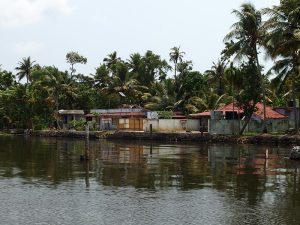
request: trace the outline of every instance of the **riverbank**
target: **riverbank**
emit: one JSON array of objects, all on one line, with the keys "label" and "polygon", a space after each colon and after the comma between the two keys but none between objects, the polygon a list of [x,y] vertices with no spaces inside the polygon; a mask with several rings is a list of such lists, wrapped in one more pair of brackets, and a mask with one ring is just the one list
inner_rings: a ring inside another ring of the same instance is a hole
[{"label": "riverbank", "polygon": [[[248,143],[255,144],[287,144],[291,145],[300,144],[300,135],[292,135],[288,134],[284,135],[278,135],[266,134],[258,135],[244,136],[216,135],[211,135],[207,133],[193,132],[177,132],[168,133],[164,132],[158,133],[154,133],[131,131],[89,131],[89,139],[111,139],[118,140],[116,139],[125,140],[153,140],[157,141],[178,142],[192,142],[215,143],[237,143],[244,144]],[[41,131],[32,131],[31,134],[33,136],[46,137],[53,137],[76,138],[86,138],[86,133],[83,131],[72,131],[50,130],[45,130]]]},{"label": "riverbank", "polygon": [[[246,143],[255,144],[279,144],[300,145],[300,135],[293,135],[289,134],[281,135],[263,134],[259,135],[243,136],[219,135],[211,135],[207,133],[193,132],[156,132],[152,133],[135,131],[89,131],[89,138],[92,139],[130,140],[149,140],[169,142],[189,142],[212,143],[231,143],[248,144]],[[15,130],[12,132],[7,131],[5,132],[1,132],[0,135],[26,135],[42,137],[52,137],[73,138],[77,138],[82,139],[86,138],[86,131],[62,130],[46,130],[30,131],[29,133],[21,132],[16,132]]]}]

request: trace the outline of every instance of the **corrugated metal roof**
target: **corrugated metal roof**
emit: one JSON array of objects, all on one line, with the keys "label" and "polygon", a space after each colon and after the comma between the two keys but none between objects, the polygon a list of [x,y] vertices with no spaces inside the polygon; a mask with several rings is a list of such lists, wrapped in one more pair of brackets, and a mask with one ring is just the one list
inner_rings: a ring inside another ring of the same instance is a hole
[{"label": "corrugated metal roof", "polygon": [[137,112],[141,112],[148,111],[142,108],[118,108],[116,109],[93,109],[89,112],[94,113],[101,113],[99,114],[108,113],[126,113]]},{"label": "corrugated metal roof", "polygon": [[64,115],[84,115],[84,111],[82,110],[59,110],[59,112],[58,110],[59,114]]},{"label": "corrugated metal roof", "polygon": [[[146,117],[146,113],[144,112],[119,112],[117,113],[100,113],[96,116],[102,117]],[[97,115],[89,114],[89,116],[91,115],[94,116],[95,116]]]}]

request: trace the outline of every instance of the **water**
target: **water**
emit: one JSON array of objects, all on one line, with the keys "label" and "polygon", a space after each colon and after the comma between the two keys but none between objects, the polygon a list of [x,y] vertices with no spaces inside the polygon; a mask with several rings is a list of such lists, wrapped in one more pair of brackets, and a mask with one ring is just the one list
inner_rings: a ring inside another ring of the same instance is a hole
[{"label": "water", "polygon": [[[81,140],[10,137],[0,137],[0,224],[9,225],[22,224],[106,224],[110,225],[119,224],[172,224],[228,224],[232,225],[245,224],[300,224],[300,179],[300,163],[286,159],[291,147],[243,145],[201,145],[191,144],[183,145],[137,142],[123,142],[89,141],[89,162],[80,162],[79,157],[85,153],[85,142]],[[266,149],[269,153],[269,159],[264,159]]]}]

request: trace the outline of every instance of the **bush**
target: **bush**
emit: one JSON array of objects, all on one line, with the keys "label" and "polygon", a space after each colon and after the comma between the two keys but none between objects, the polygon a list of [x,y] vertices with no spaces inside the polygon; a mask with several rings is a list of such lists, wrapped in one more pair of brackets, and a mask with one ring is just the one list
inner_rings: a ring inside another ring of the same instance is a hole
[{"label": "bush", "polygon": [[86,121],[82,118],[79,120],[73,120],[69,122],[69,126],[70,128],[74,128],[76,130],[81,130],[79,131],[85,130]]}]

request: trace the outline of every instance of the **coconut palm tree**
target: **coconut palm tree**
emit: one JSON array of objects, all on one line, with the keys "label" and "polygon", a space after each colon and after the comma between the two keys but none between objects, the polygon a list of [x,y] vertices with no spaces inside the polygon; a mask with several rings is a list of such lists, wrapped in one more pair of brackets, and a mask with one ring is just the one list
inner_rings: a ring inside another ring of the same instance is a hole
[{"label": "coconut palm tree", "polygon": [[191,97],[188,101],[189,102],[185,107],[191,112],[201,112],[206,110],[209,111],[215,110],[219,107],[224,103],[224,100],[227,104],[226,94],[220,95],[217,94],[213,88],[209,88],[206,90],[201,92],[199,96],[195,96]]},{"label": "coconut palm tree", "polygon": [[75,89],[73,85],[73,81],[67,72],[63,72],[59,71],[56,67],[52,66],[53,67],[44,67],[40,70],[35,72],[33,75],[34,81],[35,79],[34,85],[35,85],[40,88],[47,92],[48,97],[46,99],[46,103],[47,101],[48,105],[54,108],[54,118],[55,118],[58,125],[59,125],[58,120],[58,111],[60,106],[60,100],[64,95],[64,97],[68,95],[75,99],[76,96]]},{"label": "coconut palm tree", "polygon": [[166,110],[172,110],[174,107],[175,101],[175,97],[169,93],[167,92],[172,91],[170,87],[170,86],[174,85],[169,82],[169,81],[170,80],[166,80],[161,82],[155,81],[157,82],[152,83],[147,92],[143,94],[142,99],[143,99],[145,103],[144,107],[151,110],[163,111]]},{"label": "coconut palm tree", "polygon": [[[109,85],[102,88],[100,92],[107,96],[111,98],[119,98],[120,102],[125,103],[138,103],[133,101],[139,101],[139,96],[143,95],[142,94],[142,90],[146,89],[146,87],[140,85],[138,81],[130,76],[133,75],[129,73],[126,63],[120,61],[116,63],[115,68],[116,68],[115,72],[115,76],[113,76]],[[123,98],[123,101],[120,100]]]},{"label": "coconut palm tree", "polygon": [[214,82],[212,83],[217,83],[217,92],[220,96],[224,94],[225,92],[225,85],[226,81],[225,72],[228,61],[221,59],[220,59],[216,62],[218,63],[213,62],[213,65],[210,70],[205,71],[205,72],[208,76],[209,81]]},{"label": "coconut palm tree", "polygon": [[[238,21],[232,25],[232,30],[225,36],[224,40],[226,43],[226,50],[223,52],[225,57],[229,57],[234,56],[234,60],[243,61],[243,59],[248,60],[249,68],[253,68],[252,73],[257,73],[257,75],[261,81],[263,95],[264,109],[264,131],[266,127],[265,121],[266,119],[265,110],[265,94],[263,82],[264,82],[264,78],[261,72],[261,68],[258,57],[259,53],[259,47],[261,46],[265,31],[262,26],[262,21],[261,12],[255,9],[253,5],[249,3],[241,4],[240,10],[233,10],[233,14],[238,18]],[[242,134],[244,130],[251,117],[250,113],[251,114],[254,112],[256,103],[259,99],[253,99],[253,104],[249,105],[247,102],[244,107],[250,106],[250,109],[245,111],[249,112],[248,118],[241,131]],[[257,89],[251,91],[261,90],[258,86]]]},{"label": "coconut palm tree", "polygon": [[[265,22],[264,27],[267,32],[266,38],[264,40],[264,44],[266,47],[268,53],[273,59],[277,59],[271,70],[275,72],[277,76],[273,82],[277,82],[279,85],[278,87],[280,91],[283,85],[287,85],[289,80],[292,91],[293,101],[296,102],[296,87],[295,83],[298,78],[299,80],[300,72],[300,40],[299,36],[300,26],[300,2],[296,0],[285,0],[278,6],[263,9],[263,13],[269,16],[269,19]],[[294,104],[295,120],[295,130],[297,133],[299,129],[298,120],[298,114],[296,108],[296,104]]]},{"label": "coconut palm tree", "polygon": [[115,51],[111,53],[108,56],[103,59],[104,64],[105,64],[110,71],[112,76],[114,76],[116,72],[116,66],[117,62],[121,60],[121,58],[117,56],[117,52]]},{"label": "coconut palm tree", "polygon": [[26,83],[31,82],[31,75],[33,67],[34,67],[35,61],[31,61],[31,58],[29,57],[25,58],[23,58],[18,64],[19,66],[15,68],[15,69],[19,71],[16,75],[18,76],[20,82],[25,76],[26,80]]},{"label": "coconut palm tree", "polygon": [[178,63],[183,61],[183,57],[185,53],[180,51],[180,47],[174,47],[172,48],[171,49],[169,54],[170,58],[170,61],[174,63],[174,77],[176,81],[177,77],[177,73],[176,75],[177,69],[177,65]]}]

